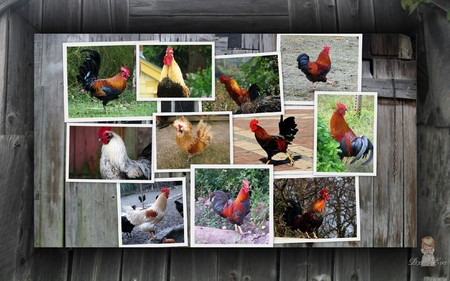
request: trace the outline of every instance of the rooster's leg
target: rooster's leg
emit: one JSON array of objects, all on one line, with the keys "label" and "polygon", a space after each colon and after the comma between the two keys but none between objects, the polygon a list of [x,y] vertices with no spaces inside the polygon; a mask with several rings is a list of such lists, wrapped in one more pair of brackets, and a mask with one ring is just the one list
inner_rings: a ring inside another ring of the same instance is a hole
[{"label": "rooster's leg", "polygon": [[306,238],[311,239],[311,238],[308,233],[309,232],[305,231],[306,237]]},{"label": "rooster's leg", "polygon": [[318,239],[318,238],[315,232],[313,230],[312,234],[313,232],[313,237],[314,239]]},{"label": "rooster's leg", "polygon": [[271,160],[272,159],[268,159],[266,163],[267,164],[269,164]]},{"label": "rooster's leg", "polygon": [[294,160],[292,156],[291,156],[289,152],[286,151],[286,154],[290,161],[290,166],[293,166],[294,164]]},{"label": "rooster's leg", "polygon": [[108,114],[107,111],[107,107],[104,105],[103,105],[106,116]]},{"label": "rooster's leg", "polygon": [[313,81],[309,90],[310,92],[314,92],[316,88],[316,87],[314,82]]},{"label": "rooster's leg", "polygon": [[243,235],[244,235],[244,234],[241,227],[239,225],[235,225],[239,231],[240,234]]},{"label": "rooster's leg", "polygon": [[337,86],[337,82],[329,81],[329,79],[326,83],[327,85],[331,85],[332,87],[336,87]]},{"label": "rooster's leg", "polygon": [[155,239],[155,235],[153,231],[150,231],[151,241],[154,241]]}]

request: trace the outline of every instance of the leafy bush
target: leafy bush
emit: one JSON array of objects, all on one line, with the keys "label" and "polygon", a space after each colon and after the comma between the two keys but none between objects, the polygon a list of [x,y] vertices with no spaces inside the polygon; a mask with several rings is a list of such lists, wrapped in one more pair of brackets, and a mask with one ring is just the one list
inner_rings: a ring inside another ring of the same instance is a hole
[{"label": "leafy bush", "polygon": [[323,120],[319,117],[317,122],[317,172],[341,172],[346,170],[338,155],[341,151],[339,148],[339,143],[334,140],[331,135],[327,126]]},{"label": "leafy bush", "polygon": [[208,67],[201,70],[196,73],[187,73],[187,85],[191,90],[191,97],[197,97],[195,98],[203,97],[207,97],[211,96],[212,92],[212,71],[211,66]]}]

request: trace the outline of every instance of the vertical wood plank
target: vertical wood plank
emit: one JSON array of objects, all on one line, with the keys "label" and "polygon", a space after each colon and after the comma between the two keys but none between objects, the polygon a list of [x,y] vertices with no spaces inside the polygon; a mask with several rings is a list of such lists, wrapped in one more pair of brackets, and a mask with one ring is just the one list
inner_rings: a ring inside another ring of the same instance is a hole
[{"label": "vertical wood plank", "polygon": [[8,49],[13,51],[8,51],[7,61],[8,72],[6,96],[6,109],[5,113],[6,121],[6,128],[5,133],[13,135],[20,135],[33,131],[33,115],[34,95],[32,90],[34,86],[33,81],[33,53],[33,37],[35,30],[26,22],[20,17],[15,14],[11,14],[9,21],[9,30]]},{"label": "vertical wood plank", "polygon": [[[47,32],[65,32],[65,33],[81,31],[81,27],[82,5],[82,0],[43,0],[42,19],[42,31]],[[103,22],[99,18],[98,23]],[[94,2],[92,1],[86,1],[89,2]],[[101,15],[99,12],[99,16]]]},{"label": "vertical wood plank", "polygon": [[334,253],[332,249],[325,249],[319,248],[313,249],[309,248],[308,251],[308,276],[307,280],[315,281],[316,280],[329,281],[333,280],[333,264],[334,260],[333,255]]},{"label": "vertical wood plank", "polygon": [[116,194],[117,184],[87,183],[66,183],[65,194],[65,243],[66,247],[118,247],[118,234],[117,201]]},{"label": "vertical wood plank", "polygon": [[129,30],[129,0],[115,0],[111,1],[112,23],[112,30],[115,32],[128,32]]},{"label": "vertical wood plank", "polygon": [[280,281],[299,280],[307,280],[309,266],[307,256],[308,258],[308,249],[280,249],[280,267],[279,269]]},{"label": "vertical wood plank", "polygon": [[218,272],[219,280],[277,280],[277,270],[276,266],[277,262],[277,249],[222,249],[218,251]]},{"label": "vertical wood plank", "polygon": [[357,244],[361,247],[373,247],[374,243],[373,238],[374,240],[374,194],[374,177],[359,177],[359,186],[360,208],[360,224],[359,226],[361,230],[361,241]]},{"label": "vertical wood plank", "polygon": [[2,280],[14,280],[14,276],[20,273],[21,264],[31,256],[33,251],[32,244],[32,239],[33,235],[32,230],[32,206],[33,202],[32,195],[32,136],[10,136],[0,135],[0,158],[2,162],[2,176],[0,176],[0,204],[2,208],[0,215],[2,222],[0,229],[2,256],[0,260],[0,276]]},{"label": "vertical wood plank", "polygon": [[28,0],[25,4],[23,0],[17,3],[17,4],[10,8],[10,11],[15,13],[20,16],[27,21],[30,25],[34,27],[34,29],[40,32],[45,32],[42,28],[42,22],[43,0]]},{"label": "vertical wood plank", "polygon": [[170,268],[170,280],[174,281],[185,280],[212,281],[217,280],[217,250],[213,249],[197,249],[175,248],[170,250],[171,251]]},{"label": "vertical wood plank", "polygon": [[277,42],[276,41],[277,35],[275,34],[262,34],[260,40],[260,51],[263,52],[272,52],[276,51]]},{"label": "vertical wood plank", "polygon": [[35,247],[64,247],[64,180],[65,130],[63,108],[63,74],[63,67],[62,56],[54,54],[62,54],[62,42],[79,41],[86,41],[87,35],[36,35],[35,62],[35,110],[34,147],[39,148],[35,150],[34,156],[35,178],[34,184],[35,210],[34,214],[35,222]]},{"label": "vertical wood plank", "polygon": [[348,280],[370,280],[370,273],[369,269],[370,267],[368,262],[370,257],[370,253],[368,249],[336,249],[334,256],[334,261],[333,268],[334,266],[333,280],[341,281]]},{"label": "vertical wood plank", "polygon": [[376,28],[376,32],[401,32],[412,31],[416,29],[418,22],[418,18],[416,13],[410,16],[408,14],[409,12],[404,10],[401,6],[401,1],[381,0],[373,0],[375,18]]},{"label": "vertical wood plank", "polygon": [[148,251],[143,251],[143,249],[123,249],[123,256],[121,280],[169,280],[167,275],[169,263],[169,249],[152,249]]},{"label": "vertical wood plank", "polygon": [[[403,199],[403,145],[402,110],[401,101],[394,104],[394,100],[384,99],[380,98],[378,101],[378,126],[377,130],[378,134],[377,143],[377,176],[374,182],[374,247],[399,247],[403,246]],[[396,108],[396,123],[394,132],[394,105]],[[396,138],[394,144],[394,133]]]},{"label": "vertical wood plank", "polygon": [[100,32],[113,32],[112,9],[112,3],[108,0],[100,0],[96,1],[82,1],[82,25],[81,29],[85,32],[93,33]]},{"label": "vertical wood plank", "polygon": [[288,0],[290,26],[291,31],[296,32],[323,32],[332,33],[338,31],[337,20],[336,4],[335,0]]},{"label": "vertical wood plank", "polygon": [[120,277],[122,254],[122,249],[74,249],[72,264],[69,280],[74,281],[98,280],[119,281]]},{"label": "vertical wood plank", "polygon": [[374,281],[395,280],[407,280],[409,270],[408,259],[408,255],[409,249],[370,249],[370,257],[369,261],[370,267],[370,275],[368,280]]},{"label": "vertical wood plank", "polygon": [[417,137],[416,114],[416,101],[411,101],[405,100],[403,103],[403,142],[408,145],[404,146],[403,156],[404,168],[403,166],[404,176],[404,206],[403,210],[404,216],[404,238],[403,247],[417,247],[417,187]]},{"label": "vertical wood plank", "polygon": [[339,24],[339,31],[342,32],[375,32],[375,22],[373,5],[373,1],[347,0],[336,0],[337,10],[337,16]]},{"label": "vertical wood plank", "polygon": [[8,71],[7,66],[8,48],[9,32],[8,25],[10,16],[9,11],[7,11],[0,15],[0,134],[6,134],[6,121],[7,85]]},{"label": "vertical wood plank", "polygon": [[68,272],[71,265],[69,263],[69,258],[71,254],[70,250],[62,249],[35,249],[33,255],[28,258],[17,272],[18,273],[17,280],[59,280],[63,281],[68,280]]}]

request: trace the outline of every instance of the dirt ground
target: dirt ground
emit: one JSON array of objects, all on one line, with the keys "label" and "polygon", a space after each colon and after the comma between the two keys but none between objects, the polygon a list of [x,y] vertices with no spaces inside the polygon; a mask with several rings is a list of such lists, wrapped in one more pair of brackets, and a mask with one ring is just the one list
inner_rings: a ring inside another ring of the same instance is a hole
[{"label": "dirt ground", "polygon": [[302,53],[309,55],[311,61],[315,61],[325,45],[330,46],[331,71],[326,75],[329,81],[336,82],[336,86],[328,85],[322,82],[315,83],[316,91],[358,91],[358,79],[360,75],[358,72],[359,58],[359,41],[357,36],[326,36],[296,35],[282,35],[280,41],[280,46],[282,66],[284,97],[285,102],[294,101],[314,101],[314,94],[311,90],[312,84],[305,76],[298,67],[297,57]]},{"label": "dirt ground", "polygon": [[[290,166],[286,154],[280,153],[274,156],[271,163],[274,165],[274,171],[305,171],[312,172],[313,168],[314,128],[314,112],[313,108],[309,109],[292,109],[286,108],[284,117],[294,116],[299,129],[292,143],[288,148],[295,161],[294,166]],[[235,118],[233,123],[234,129],[234,164],[264,164],[267,160],[267,154],[257,142],[249,127],[249,123],[253,118]],[[258,117],[259,125],[265,129],[271,135],[279,135],[278,123],[280,119],[278,115],[271,117]]]},{"label": "dirt ground", "polygon": [[[229,120],[223,121],[214,120],[214,115],[209,115],[210,119],[204,119],[205,124],[211,125],[211,131],[213,135],[211,140],[204,151],[197,155],[195,155],[189,160],[186,152],[180,150],[176,143],[176,130],[171,125],[164,128],[156,128],[157,152],[157,169],[163,170],[168,169],[189,169],[191,164],[230,164],[230,124]],[[198,122],[192,122],[193,126],[193,134],[197,133],[195,127]]]},{"label": "dirt ground", "polygon": [[[155,230],[156,240],[162,240],[164,234],[167,234],[168,231],[173,228],[177,228],[177,230],[169,233],[165,238],[172,238],[178,243],[184,243],[184,219],[176,209],[174,201],[176,200],[182,202],[183,198],[182,190],[182,186],[175,186],[171,187],[170,194],[167,205],[165,217],[157,225]],[[145,194],[146,198],[144,206],[146,209],[155,202],[156,196],[160,194],[158,190],[141,193],[137,193],[121,197],[121,211],[122,215],[126,215],[126,207],[136,205],[138,209],[142,209],[142,204],[138,199],[139,195]],[[126,233],[122,233],[122,241],[123,245],[148,244],[157,244],[161,242],[157,241],[151,241],[149,233],[141,231],[138,227],[134,227],[131,233],[131,236]],[[183,225],[183,229],[179,228]]]}]

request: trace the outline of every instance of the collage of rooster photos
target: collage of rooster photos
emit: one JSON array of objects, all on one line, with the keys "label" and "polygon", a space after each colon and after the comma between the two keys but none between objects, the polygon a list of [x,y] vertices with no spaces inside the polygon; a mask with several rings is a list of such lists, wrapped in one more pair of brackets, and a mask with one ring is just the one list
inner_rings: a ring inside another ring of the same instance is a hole
[{"label": "collage of rooster photos", "polygon": [[[66,127],[65,177],[67,182],[114,183],[117,187],[117,235],[120,247],[269,247],[290,243],[316,243],[360,240],[358,176],[376,176],[377,148],[377,93],[361,91],[362,34],[278,34],[276,52],[216,55],[215,42],[72,42],[63,44],[64,78],[64,108]],[[193,111],[172,110],[180,102],[193,104]],[[172,111],[161,110],[168,105]]]}]

